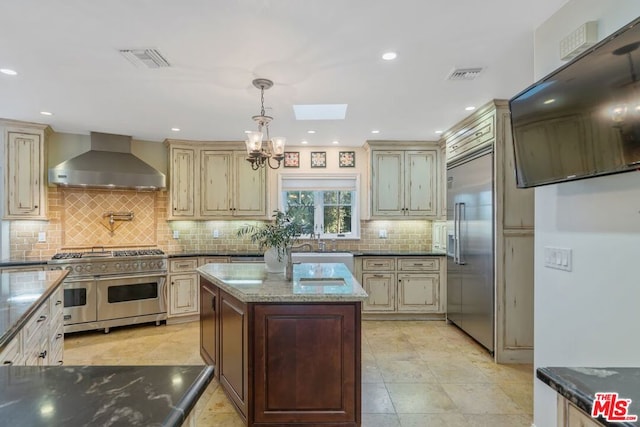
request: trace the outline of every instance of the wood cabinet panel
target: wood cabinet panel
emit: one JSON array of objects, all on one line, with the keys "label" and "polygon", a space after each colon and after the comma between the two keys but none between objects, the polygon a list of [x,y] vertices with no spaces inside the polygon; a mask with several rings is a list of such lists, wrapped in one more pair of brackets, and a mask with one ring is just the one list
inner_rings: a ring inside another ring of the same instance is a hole
[{"label": "wood cabinet panel", "polygon": [[[207,281],[201,278],[200,285],[200,352],[201,356],[206,363],[216,366],[218,359],[218,349],[217,345],[218,337],[218,322],[217,317],[218,309],[219,293],[218,288]],[[219,373],[216,368],[216,377],[219,377]]]},{"label": "wood cabinet panel", "polygon": [[195,191],[195,181],[194,174],[196,154],[195,150],[191,148],[181,148],[173,147],[170,149],[171,165],[170,177],[171,205],[170,215],[174,217],[192,217],[195,213],[195,202],[194,197]]},{"label": "wood cabinet panel", "polygon": [[247,306],[223,291],[220,291],[220,327],[219,331],[220,337],[220,359],[219,363],[220,381],[232,401],[242,414],[247,418],[248,376],[248,331]]},{"label": "wood cabinet panel", "polygon": [[257,423],[263,422],[272,424],[317,421],[321,418],[324,423],[339,422],[356,422],[356,399],[359,382],[357,342],[359,331],[356,327],[356,313],[354,304],[295,305],[255,305],[255,356],[256,360],[255,383],[255,419]]},{"label": "wood cabinet panel", "polygon": [[233,215],[243,217],[262,216],[266,215],[266,169],[252,170],[250,165],[246,160],[247,156],[245,152],[234,152],[234,169],[233,210]]},{"label": "wood cabinet panel", "polygon": [[168,317],[179,315],[194,314],[198,314],[199,304],[198,279],[198,275],[194,273],[192,274],[173,274],[169,276],[170,284],[169,310]]},{"label": "wood cabinet panel", "polygon": [[5,202],[4,219],[47,219],[46,199],[47,193],[45,175],[45,136],[46,126],[26,124],[21,125],[15,121],[3,128],[7,123],[0,120],[0,127],[2,131],[5,154],[4,164],[5,170],[4,174],[5,184]]},{"label": "wood cabinet panel", "polygon": [[367,299],[363,304],[363,310],[372,312],[377,311],[395,311],[395,274],[391,273],[364,273],[362,276],[362,285],[368,295]]},{"label": "wood cabinet panel", "polygon": [[398,297],[397,310],[400,312],[437,312],[439,309],[439,291],[440,283],[438,274],[428,273],[417,274],[417,273],[404,273],[398,275]]},{"label": "wood cabinet panel", "polygon": [[200,154],[201,163],[200,172],[201,176],[200,185],[201,189],[200,194],[200,216],[227,216],[231,211],[232,194],[230,194],[232,182],[232,152],[204,150]]},{"label": "wood cabinet panel", "polygon": [[441,191],[438,189],[440,168],[438,147],[434,144],[432,149],[424,150],[372,150],[372,217],[388,218],[392,217],[405,218],[411,217],[426,218],[436,217],[439,213],[439,203]]}]

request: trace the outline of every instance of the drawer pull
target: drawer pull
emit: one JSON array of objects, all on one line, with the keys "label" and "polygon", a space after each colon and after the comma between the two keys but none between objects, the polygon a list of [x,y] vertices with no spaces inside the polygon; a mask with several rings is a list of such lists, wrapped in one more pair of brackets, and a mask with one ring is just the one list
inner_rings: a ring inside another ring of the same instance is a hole
[{"label": "drawer pull", "polygon": [[383,275],[381,274],[374,274],[373,277],[383,277]]},{"label": "drawer pull", "polygon": [[6,361],[5,362],[4,360],[3,365],[8,366],[12,366],[13,364],[13,362],[9,360]]},{"label": "drawer pull", "polygon": [[43,350],[45,351],[39,353],[38,356],[38,358],[42,358],[42,359],[46,358],[47,354],[47,350]]},{"label": "drawer pull", "polygon": [[55,338],[58,339],[62,338],[63,336],[63,334],[62,333],[58,333]]},{"label": "drawer pull", "polygon": [[62,301],[61,300],[57,300],[55,304],[57,306],[62,304]]},{"label": "drawer pull", "polygon": [[380,263],[377,263],[372,265],[376,266],[384,266],[384,264]]},{"label": "drawer pull", "polygon": [[65,320],[69,320],[73,317],[70,315],[64,315],[63,318]]},{"label": "drawer pull", "polygon": [[483,132],[481,131],[479,131],[475,133],[475,136],[478,137],[483,135]]},{"label": "drawer pull", "polygon": [[417,266],[423,266],[423,263],[415,263],[412,265]]},{"label": "drawer pull", "polygon": [[37,319],[37,323],[45,321],[47,318],[47,316],[46,315],[42,315]]}]

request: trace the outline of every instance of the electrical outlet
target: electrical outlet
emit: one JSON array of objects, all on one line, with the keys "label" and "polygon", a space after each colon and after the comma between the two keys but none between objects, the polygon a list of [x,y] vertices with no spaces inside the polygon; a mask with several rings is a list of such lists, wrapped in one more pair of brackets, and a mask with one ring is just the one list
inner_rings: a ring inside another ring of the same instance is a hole
[{"label": "electrical outlet", "polygon": [[572,271],[572,250],[568,248],[544,247],[544,263],[545,267],[550,268],[558,269],[566,271]]},{"label": "electrical outlet", "polygon": [[179,230],[173,230],[173,238],[175,239],[179,239]]},{"label": "electrical outlet", "polygon": [[38,242],[46,242],[46,233],[45,231],[42,231],[38,232]]},{"label": "electrical outlet", "polygon": [[213,238],[218,238],[220,237],[220,233],[218,229],[214,229],[212,235],[213,233]]},{"label": "electrical outlet", "polygon": [[388,234],[386,229],[380,229],[379,232],[379,238],[383,239],[388,237]]}]

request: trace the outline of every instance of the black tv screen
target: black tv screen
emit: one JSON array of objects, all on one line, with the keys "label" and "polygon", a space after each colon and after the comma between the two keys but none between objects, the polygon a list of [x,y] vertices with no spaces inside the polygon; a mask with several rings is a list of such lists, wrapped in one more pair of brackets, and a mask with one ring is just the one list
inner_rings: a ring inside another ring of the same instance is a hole
[{"label": "black tv screen", "polygon": [[517,185],[524,188],[634,170],[640,167],[640,17],[549,75],[512,98],[509,102],[515,152]]}]

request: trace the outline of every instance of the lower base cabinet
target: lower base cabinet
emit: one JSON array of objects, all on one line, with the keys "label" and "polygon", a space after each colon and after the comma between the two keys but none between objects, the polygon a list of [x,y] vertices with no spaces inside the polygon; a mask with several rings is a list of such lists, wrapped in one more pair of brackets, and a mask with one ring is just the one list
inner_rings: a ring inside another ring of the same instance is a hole
[{"label": "lower base cabinet", "polygon": [[558,420],[557,427],[601,427],[603,425],[580,409],[564,397],[558,395]]},{"label": "lower base cabinet", "polygon": [[[205,360],[216,365],[216,375],[225,391],[248,426],[321,425],[328,427],[355,427],[361,424],[361,385],[360,340],[361,302],[329,303],[243,303],[205,279],[200,278],[201,301],[208,300],[207,311],[201,310],[201,334],[201,352]],[[211,343],[211,335],[216,336],[215,343]]]}]

